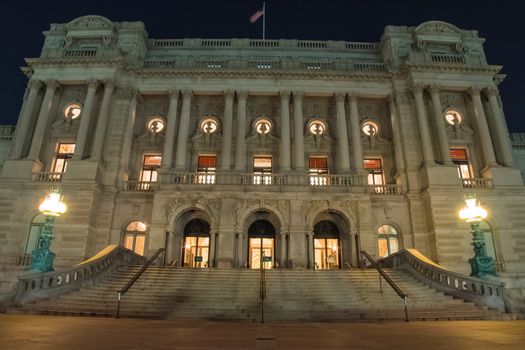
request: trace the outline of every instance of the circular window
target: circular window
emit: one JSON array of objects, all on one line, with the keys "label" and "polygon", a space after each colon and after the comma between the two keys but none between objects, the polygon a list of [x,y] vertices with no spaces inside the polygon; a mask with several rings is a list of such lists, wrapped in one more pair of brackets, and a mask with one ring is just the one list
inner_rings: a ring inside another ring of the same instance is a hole
[{"label": "circular window", "polygon": [[218,129],[218,124],[216,120],[212,118],[206,118],[201,122],[200,127],[203,133],[210,134],[215,133]]},{"label": "circular window", "polygon": [[159,117],[153,117],[148,121],[147,126],[148,130],[152,133],[155,134],[159,133],[163,130],[165,126],[165,122],[163,118]]},{"label": "circular window", "polygon": [[255,124],[255,129],[257,132],[258,133],[262,135],[268,134],[271,130],[271,125],[270,121],[264,118],[257,120]]},{"label": "circular window", "polygon": [[379,125],[375,122],[369,120],[364,122],[363,122],[361,127],[364,134],[368,136],[377,136],[379,132]]},{"label": "circular window", "polygon": [[456,126],[460,124],[463,120],[463,119],[462,115],[458,112],[453,110],[450,110],[446,112],[445,117],[446,121],[451,125],[455,125]]},{"label": "circular window", "polygon": [[75,119],[79,117],[82,111],[81,105],[74,103],[67,105],[64,110],[64,114],[65,118],[70,119]]},{"label": "circular window", "polygon": [[311,122],[308,127],[309,132],[314,135],[321,135],[325,133],[326,129],[326,125],[322,122],[318,120],[315,120]]}]

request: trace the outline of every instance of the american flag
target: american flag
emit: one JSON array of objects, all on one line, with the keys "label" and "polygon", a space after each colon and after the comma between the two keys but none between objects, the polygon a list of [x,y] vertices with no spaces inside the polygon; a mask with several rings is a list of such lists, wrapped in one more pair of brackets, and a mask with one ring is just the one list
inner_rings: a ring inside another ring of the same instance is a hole
[{"label": "american flag", "polygon": [[250,17],[250,23],[255,23],[260,17],[264,15],[264,8],[259,10]]}]

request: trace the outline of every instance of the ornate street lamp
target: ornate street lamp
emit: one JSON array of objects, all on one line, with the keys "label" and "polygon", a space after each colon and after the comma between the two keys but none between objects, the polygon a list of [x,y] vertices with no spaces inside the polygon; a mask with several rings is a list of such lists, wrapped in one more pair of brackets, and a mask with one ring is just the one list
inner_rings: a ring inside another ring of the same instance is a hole
[{"label": "ornate street lamp", "polygon": [[33,272],[46,272],[54,270],[53,265],[55,254],[49,250],[53,236],[53,230],[55,218],[66,212],[67,208],[62,200],[62,196],[59,189],[51,189],[43,202],[39,205],[39,210],[45,217],[45,223],[41,234],[39,247],[32,252],[32,257],[31,264],[27,270]]},{"label": "ornate street lamp", "polygon": [[480,206],[475,196],[471,194],[466,196],[465,201],[466,205],[459,213],[459,217],[469,223],[471,227],[472,239],[472,245],[474,248],[474,257],[468,260],[471,266],[471,276],[480,278],[489,275],[496,276],[492,257],[486,255],[485,242],[481,231],[479,227],[480,221],[484,220],[487,216],[487,211]]}]

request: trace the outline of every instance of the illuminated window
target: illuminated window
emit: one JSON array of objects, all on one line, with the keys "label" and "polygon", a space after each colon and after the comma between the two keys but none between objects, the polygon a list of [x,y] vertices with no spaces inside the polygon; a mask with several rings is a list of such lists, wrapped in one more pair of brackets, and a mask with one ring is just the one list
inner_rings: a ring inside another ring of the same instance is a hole
[{"label": "illuminated window", "polygon": [[397,252],[399,251],[399,245],[398,234],[395,228],[389,225],[382,225],[378,230],[378,254],[380,258],[382,258]]},{"label": "illuminated window", "polygon": [[184,230],[184,242],[183,257],[182,259],[184,267],[201,268],[208,267],[209,255],[210,233],[210,227],[208,223],[200,219],[192,219],[186,226]]},{"label": "illuminated window", "polygon": [[446,121],[451,125],[459,125],[462,123],[463,119],[462,115],[458,112],[453,110],[450,110],[446,112],[445,117]]},{"label": "illuminated window", "polygon": [[318,120],[315,120],[311,122],[308,127],[309,132],[314,135],[321,135],[325,133],[326,129],[326,125],[322,122]]},{"label": "illuminated window", "polygon": [[264,185],[270,185],[272,182],[272,157],[254,157],[253,170],[254,177],[253,178],[253,183],[257,185],[263,184]]},{"label": "illuminated window", "polygon": [[64,110],[64,115],[66,119],[75,119],[79,117],[82,111],[81,105],[73,103],[67,105]]},{"label": "illuminated window", "polygon": [[147,226],[143,223],[139,221],[134,221],[127,225],[123,237],[123,246],[126,248],[131,250],[140,255],[144,255],[145,239],[146,232]]},{"label": "illuminated window", "polygon": [[472,178],[471,170],[468,159],[466,149],[460,148],[450,148],[450,154],[453,162],[458,168],[458,174],[459,178],[464,179]]},{"label": "illuminated window", "polygon": [[158,170],[161,166],[162,158],[160,155],[145,155],[143,161],[143,166],[141,174],[140,181],[145,182],[156,182],[158,175]]},{"label": "illuminated window", "polygon": [[217,121],[213,118],[205,118],[200,124],[200,128],[203,133],[207,134],[211,134],[215,133],[218,129],[218,125]]},{"label": "illuminated window", "polygon": [[259,134],[264,135],[268,134],[271,130],[271,123],[268,119],[262,118],[255,122],[255,129]]},{"label": "illuminated window", "polygon": [[66,170],[68,161],[72,158],[75,148],[75,143],[59,143],[58,148],[53,167],[52,168],[52,172],[57,173],[64,173]]},{"label": "illuminated window", "polygon": [[309,157],[309,171],[310,185],[327,185],[328,179],[328,174],[327,157]]},{"label": "illuminated window", "polygon": [[364,167],[368,173],[367,181],[369,185],[384,185],[384,178],[382,164],[381,159],[366,158],[364,161]]},{"label": "illuminated window", "polygon": [[213,155],[208,155],[206,156],[198,156],[197,175],[197,182],[200,184],[215,184],[215,175],[216,171],[217,157]]},{"label": "illuminated window", "polygon": [[153,134],[157,134],[161,132],[165,127],[165,122],[163,118],[159,117],[153,117],[148,121],[147,126],[148,130]]},{"label": "illuminated window", "polygon": [[27,240],[26,244],[25,253],[27,255],[31,255],[32,252],[40,247],[41,241],[41,234],[44,226],[45,220],[45,215],[41,214],[35,217],[31,223]]},{"label": "illuminated window", "polygon": [[362,131],[365,135],[370,136],[377,136],[379,132],[379,125],[375,122],[368,120],[364,122],[363,122],[361,126]]}]

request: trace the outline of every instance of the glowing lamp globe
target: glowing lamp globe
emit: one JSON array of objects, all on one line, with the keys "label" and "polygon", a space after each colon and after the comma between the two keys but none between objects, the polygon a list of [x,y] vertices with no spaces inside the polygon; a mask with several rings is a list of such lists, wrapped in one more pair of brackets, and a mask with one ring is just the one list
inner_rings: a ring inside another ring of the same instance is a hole
[{"label": "glowing lamp globe", "polygon": [[459,211],[459,217],[467,222],[478,222],[484,220],[487,216],[487,212],[484,208],[480,206],[476,198],[472,196],[465,198],[466,206]]},{"label": "glowing lamp globe", "polygon": [[39,207],[40,212],[45,215],[55,216],[59,216],[66,212],[67,208],[62,199],[60,192],[56,191],[50,191],[46,196],[46,197]]}]

